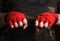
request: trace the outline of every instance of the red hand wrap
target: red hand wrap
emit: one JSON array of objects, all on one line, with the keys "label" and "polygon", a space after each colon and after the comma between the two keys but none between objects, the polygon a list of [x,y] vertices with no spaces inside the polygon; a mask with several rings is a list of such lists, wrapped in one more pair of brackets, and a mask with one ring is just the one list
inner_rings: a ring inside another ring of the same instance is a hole
[{"label": "red hand wrap", "polygon": [[14,24],[14,22],[18,22],[17,23],[21,21],[22,22],[24,18],[26,18],[24,14],[24,13],[13,11],[12,11],[8,13],[7,18],[8,23],[10,26]]},{"label": "red hand wrap", "polygon": [[49,23],[49,27],[50,27],[56,22],[57,18],[57,14],[49,12],[44,12],[44,13],[37,15],[37,20],[40,22],[45,22],[43,23],[48,22]]}]

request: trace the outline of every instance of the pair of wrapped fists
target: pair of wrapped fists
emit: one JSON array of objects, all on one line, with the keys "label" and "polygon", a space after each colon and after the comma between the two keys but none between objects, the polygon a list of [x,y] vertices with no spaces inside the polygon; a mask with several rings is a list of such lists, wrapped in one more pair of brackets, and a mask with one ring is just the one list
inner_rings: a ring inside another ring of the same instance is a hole
[{"label": "pair of wrapped fists", "polygon": [[[28,21],[26,17],[27,16],[23,14],[25,13],[20,12],[12,11],[10,12],[9,12],[6,18],[7,20],[8,25],[12,28],[16,28],[21,27],[24,29],[26,29],[28,26]],[[51,26],[56,22],[57,18],[57,14],[49,12],[43,12],[42,14],[38,14],[36,17],[35,24],[37,32],[38,30],[39,32],[38,26],[42,28],[44,27],[47,28],[53,27]]]}]

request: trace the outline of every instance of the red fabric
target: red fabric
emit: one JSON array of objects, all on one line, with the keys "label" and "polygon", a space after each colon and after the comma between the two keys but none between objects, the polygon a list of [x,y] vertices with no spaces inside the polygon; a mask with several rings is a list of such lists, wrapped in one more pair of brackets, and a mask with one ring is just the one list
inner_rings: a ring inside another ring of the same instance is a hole
[{"label": "red fabric", "polygon": [[36,16],[38,17],[36,19],[40,22],[45,22],[43,23],[48,22],[49,23],[49,27],[50,27],[56,22],[57,18],[57,14],[49,12],[45,12]]},{"label": "red fabric", "polygon": [[7,19],[8,23],[11,27],[16,21],[17,23],[21,21],[22,22],[24,18],[26,18],[24,14],[25,13],[19,12],[12,11],[11,13],[10,11],[7,17]]}]

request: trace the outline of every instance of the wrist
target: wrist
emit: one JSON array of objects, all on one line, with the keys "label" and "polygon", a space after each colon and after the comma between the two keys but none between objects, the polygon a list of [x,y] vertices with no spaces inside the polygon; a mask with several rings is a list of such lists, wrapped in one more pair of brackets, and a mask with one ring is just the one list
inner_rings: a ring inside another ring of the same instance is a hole
[{"label": "wrist", "polygon": [[57,14],[57,18],[56,25],[60,25],[60,14]]}]

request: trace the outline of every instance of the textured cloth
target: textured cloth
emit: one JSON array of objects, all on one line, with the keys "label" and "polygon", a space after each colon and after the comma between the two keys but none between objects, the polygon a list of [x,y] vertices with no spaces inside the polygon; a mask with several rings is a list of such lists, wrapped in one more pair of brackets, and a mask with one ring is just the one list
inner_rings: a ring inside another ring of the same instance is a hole
[{"label": "textured cloth", "polygon": [[48,8],[48,6],[52,6],[56,8],[57,2],[57,0],[10,0],[6,1],[4,0],[3,8],[3,12],[5,8],[5,11],[18,11],[23,12],[27,15],[36,17],[35,16],[38,14],[46,11],[50,11]]}]

